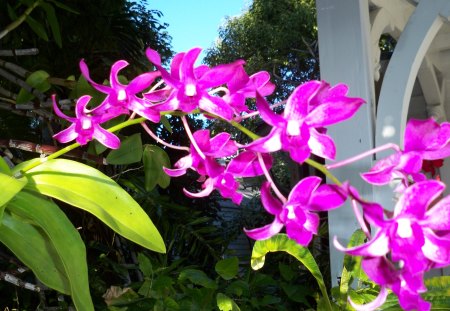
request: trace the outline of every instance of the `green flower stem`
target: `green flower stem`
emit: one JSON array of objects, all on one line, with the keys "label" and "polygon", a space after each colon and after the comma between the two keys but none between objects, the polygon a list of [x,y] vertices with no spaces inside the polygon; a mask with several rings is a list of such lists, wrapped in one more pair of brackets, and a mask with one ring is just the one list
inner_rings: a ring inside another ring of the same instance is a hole
[{"label": "green flower stem", "polygon": [[7,27],[0,32],[0,40],[4,37],[10,32],[21,25],[36,7],[40,5],[41,1],[42,0],[36,0],[32,5],[27,8],[23,14],[14,21],[8,25],[7,26]]},{"label": "green flower stem", "polygon": [[260,136],[256,134],[249,130],[239,123],[235,121],[231,121],[230,124],[234,126],[234,127],[238,129],[252,139],[255,140],[259,138],[260,138]]},{"label": "green flower stem", "polygon": [[[80,144],[78,143],[74,143],[70,145],[65,147],[50,155],[44,158],[41,158],[41,161],[38,161],[31,163],[27,166],[22,169],[21,172],[24,173],[38,166],[43,163],[53,159],[57,158],[74,149],[80,146]],[[141,117],[142,118],[130,119],[128,120],[119,124],[108,129],[106,129],[110,132],[115,132],[126,127],[136,124],[140,124],[146,120],[145,118]]]},{"label": "green flower stem", "polygon": [[337,186],[341,186],[342,184],[325,166],[311,159],[307,159],[305,162],[309,165],[317,169],[323,173],[326,177],[333,181],[333,183],[337,185]]}]

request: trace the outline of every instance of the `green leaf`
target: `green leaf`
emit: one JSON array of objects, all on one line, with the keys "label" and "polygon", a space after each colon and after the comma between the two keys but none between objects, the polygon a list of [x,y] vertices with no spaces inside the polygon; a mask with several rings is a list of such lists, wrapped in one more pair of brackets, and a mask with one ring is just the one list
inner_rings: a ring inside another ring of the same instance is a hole
[{"label": "green leaf", "polygon": [[52,3],[57,7],[69,12],[70,12],[74,14],[80,14],[79,12],[60,2],[55,0],[46,0]]},{"label": "green leaf", "polygon": [[265,240],[256,241],[253,248],[251,259],[251,265],[254,270],[262,268],[265,262],[265,255],[269,252],[274,252],[283,251],[293,256],[305,266],[309,270],[316,280],[323,295],[326,300],[330,304],[324,280],[319,268],[314,258],[308,249],[298,244],[293,240],[289,239],[286,234],[278,234]]},{"label": "green leaf", "polygon": [[240,311],[240,309],[238,305],[229,297],[221,293],[218,293],[216,297],[217,303],[217,307],[218,307],[220,311]]},{"label": "green leaf", "polygon": [[144,145],[143,158],[144,169],[145,175],[145,187],[147,191],[151,191],[156,185],[158,185],[163,188],[167,188],[170,183],[170,177],[163,171],[163,167],[169,167],[171,166],[169,157],[165,151],[159,147],[154,145]]},{"label": "green leaf", "polygon": [[55,10],[52,5],[49,4],[41,1],[40,6],[45,10],[46,14],[47,20],[50,26],[52,33],[54,39],[59,48],[62,48],[62,41],[60,29],[59,24],[57,17],[55,13]]},{"label": "green leaf", "polygon": [[2,192],[0,196],[0,220],[3,213],[6,204],[14,197],[18,194],[27,183],[26,178],[17,179],[9,175],[4,174],[0,172],[0,188]]},{"label": "green leaf", "polygon": [[[30,74],[25,81],[29,86],[42,92],[45,92],[51,88],[51,86],[47,79],[49,76],[49,74],[41,69]],[[33,99],[35,95],[33,95],[24,89],[22,88],[19,92],[16,101],[17,104],[25,103]]]},{"label": "green leaf", "polygon": [[239,267],[239,259],[236,257],[231,257],[229,258],[220,260],[220,261],[216,263],[215,267],[215,271],[225,280],[230,280],[234,278],[237,275]]},{"label": "green leaf", "polygon": [[109,153],[106,159],[109,164],[118,165],[124,165],[133,163],[141,161],[142,155],[142,145],[141,136],[139,132],[128,137],[122,141],[119,149],[113,150]]},{"label": "green leaf", "polygon": [[48,36],[43,25],[36,20],[30,16],[27,16],[25,21],[36,34],[42,39],[48,42],[49,40]]},{"label": "green leaf", "polygon": [[280,273],[284,280],[288,281],[292,281],[295,275],[295,273],[289,265],[284,264],[280,262],[279,265],[278,263]]},{"label": "green leaf", "polygon": [[153,268],[150,259],[142,253],[139,253],[137,257],[139,264],[139,268],[144,275],[146,277],[147,277],[151,278],[153,275]]},{"label": "green leaf", "polygon": [[14,20],[18,19],[17,15],[12,7],[7,3],[7,9],[8,15],[11,20]]},{"label": "green leaf", "polygon": [[72,299],[78,310],[94,310],[89,291],[88,271],[86,260],[86,252],[84,244],[78,232],[67,217],[56,204],[39,194],[23,191],[16,195],[15,199],[8,204],[7,208],[13,215],[17,215],[27,220],[41,228],[50,240],[60,259],[64,268],[65,274],[69,280]]},{"label": "green leaf", "polygon": [[27,188],[57,199],[92,213],[117,233],[134,242],[151,250],[163,253],[165,249],[164,241],[156,228],[148,216],[133,198],[113,180],[96,169],[74,161],[62,159],[53,159],[38,166],[25,173],[29,181]]},{"label": "green leaf", "polygon": [[182,271],[181,271],[179,275],[179,280],[183,282],[183,281],[188,280],[193,284],[202,286],[206,288],[212,289],[216,289],[217,288],[217,284],[211,279],[206,275],[206,273],[200,270],[194,269],[186,269]]},{"label": "green leaf", "polygon": [[0,228],[0,241],[14,253],[21,262],[31,269],[36,276],[44,285],[57,290],[62,293],[70,295],[71,292],[70,283],[65,272],[63,264],[53,245],[44,231],[17,216],[13,217],[10,213],[6,211],[3,216]]},{"label": "green leaf", "polygon": [[[361,267],[361,257],[357,256],[352,256],[345,254],[344,258],[343,269],[341,276],[339,291],[340,289],[340,303],[343,305],[347,305],[347,294],[350,287],[352,283],[355,278],[362,280],[368,280],[367,276],[364,272]],[[358,229],[352,235],[349,242],[348,246],[349,248],[363,244],[366,238],[365,234],[362,230]]]},{"label": "green leaf", "polygon": [[450,276],[438,276],[440,277],[436,277],[430,278],[425,280],[425,285],[427,288],[427,292],[424,294],[428,296],[433,296],[437,295],[442,296],[450,296]]},{"label": "green leaf", "polygon": [[8,164],[4,158],[2,157],[0,157],[0,173],[7,174],[7,175],[11,175],[11,170]]}]

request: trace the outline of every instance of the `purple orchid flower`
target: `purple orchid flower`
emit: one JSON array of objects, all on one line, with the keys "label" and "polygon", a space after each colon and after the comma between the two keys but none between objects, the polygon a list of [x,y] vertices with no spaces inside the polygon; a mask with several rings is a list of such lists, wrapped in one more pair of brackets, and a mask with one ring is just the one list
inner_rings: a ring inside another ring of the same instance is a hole
[{"label": "purple orchid flower", "polygon": [[395,206],[392,218],[385,220],[383,209],[379,204],[364,202],[354,190],[351,195],[359,201],[363,208],[364,216],[368,222],[380,228],[373,238],[365,244],[351,248],[345,248],[339,244],[335,237],[334,244],[336,248],[353,256],[376,257],[384,256],[390,253],[390,258],[395,262],[399,262],[410,273],[414,275],[429,270],[433,264],[442,265],[450,265],[450,241],[449,237],[438,235],[439,231],[446,230],[450,227],[450,196],[446,197],[434,205],[435,201],[444,191],[445,184],[435,180],[430,180],[414,184],[406,189]]},{"label": "purple orchid flower", "polygon": [[266,182],[262,185],[261,192],[261,200],[265,210],[276,217],[271,224],[255,229],[250,230],[244,229],[245,233],[251,238],[257,240],[262,240],[267,239],[280,232],[285,225],[288,237],[294,240],[301,245],[307,246],[317,232],[319,223],[319,216],[314,212],[327,211],[339,207],[345,202],[346,198],[334,185],[320,185],[321,181],[321,177],[312,176],[303,179],[293,188],[289,195],[287,202],[283,204],[277,199],[270,194],[270,183]]},{"label": "purple orchid flower", "polygon": [[387,184],[395,178],[401,178],[403,185],[402,189],[406,188],[410,182],[409,178],[416,182],[422,181],[427,178],[420,172],[422,168],[423,160],[435,160],[444,158],[450,156],[450,123],[446,123],[438,124],[433,118],[425,120],[420,120],[412,119],[408,121],[405,131],[404,139],[405,143],[404,151],[399,151],[379,161],[373,166],[369,172],[361,174],[362,178],[368,182],[375,185],[382,185]]},{"label": "purple orchid flower", "polygon": [[147,57],[161,73],[163,80],[172,90],[168,98],[159,107],[160,110],[179,110],[188,113],[198,108],[212,114],[220,117],[226,120],[231,120],[234,113],[233,109],[219,96],[212,96],[207,92],[212,88],[217,87],[227,83],[233,76],[236,70],[244,64],[244,61],[240,60],[230,64],[219,65],[211,69],[204,65],[198,67],[194,67],[195,62],[201,52],[201,48],[194,48],[185,53],[178,53],[172,60],[170,73],[162,67],[160,55],[154,50],[147,48],[146,53]]},{"label": "purple orchid flower", "polygon": [[83,76],[91,83],[94,88],[103,93],[108,94],[101,106],[99,106],[98,112],[108,113],[114,117],[123,114],[128,114],[130,110],[135,112],[139,115],[155,123],[159,122],[160,118],[160,113],[154,109],[154,105],[141,98],[136,95],[149,88],[156,78],[161,75],[158,71],[144,73],[133,79],[128,85],[124,85],[119,82],[118,76],[118,72],[127,66],[128,62],[121,60],[114,63],[111,68],[110,77],[110,86],[108,86],[94,82],[90,77],[88,68],[84,60],[80,60],[80,68]]},{"label": "purple orchid flower", "polygon": [[363,305],[355,304],[350,298],[349,301],[353,308],[358,311],[367,311],[374,310],[383,305],[387,297],[388,293],[387,289],[390,288],[398,297],[400,306],[405,310],[414,310],[427,311],[431,309],[431,304],[423,299],[420,295],[421,294],[427,291],[423,281],[423,272],[414,275],[404,269],[396,269],[394,265],[383,256],[381,257],[367,257],[362,259],[362,267],[370,279],[381,286],[380,292],[376,299],[367,304]]},{"label": "purple orchid flower", "polygon": [[250,112],[245,102],[245,98],[256,98],[256,91],[263,96],[267,96],[273,93],[275,89],[275,85],[270,82],[270,74],[265,71],[261,71],[249,76],[248,75],[242,66],[236,68],[234,76],[227,84],[229,92],[223,98],[234,110],[236,115],[239,115],[243,112]]},{"label": "purple orchid flower", "polygon": [[56,115],[72,123],[68,128],[54,135],[53,137],[62,143],[66,143],[75,139],[80,145],[84,145],[94,138],[107,147],[113,149],[119,148],[120,144],[119,138],[101,127],[100,124],[106,121],[108,116],[95,114],[95,110],[90,110],[86,109],[87,105],[91,98],[89,95],[85,95],[79,98],[76,104],[75,109],[76,117],[69,117],[61,112],[56,102],[55,95],[52,96],[54,110]]},{"label": "purple orchid flower", "polygon": [[348,87],[342,84],[332,87],[324,81],[311,81],[298,86],[288,98],[283,115],[277,115],[271,110],[269,105],[261,95],[257,94],[256,99],[256,105],[264,121],[273,127],[268,135],[249,144],[246,149],[262,152],[274,152],[281,149],[289,152],[292,159],[299,163],[303,163],[312,153],[327,159],[334,159],[336,151],[335,145],[332,139],[324,133],[324,127],[351,118],[364,102],[361,98],[346,97]]}]

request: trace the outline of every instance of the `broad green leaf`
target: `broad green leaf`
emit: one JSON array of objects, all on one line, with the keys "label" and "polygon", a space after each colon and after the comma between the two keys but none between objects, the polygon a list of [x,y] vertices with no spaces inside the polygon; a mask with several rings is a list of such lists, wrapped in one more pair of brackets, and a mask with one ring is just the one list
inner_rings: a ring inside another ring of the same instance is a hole
[{"label": "broad green leaf", "polygon": [[8,15],[11,20],[15,20],[18,19],[18,18],[13,8],[7,3],[7,9]]},{"label": "broad green leaf", "polygon": [[70,283],[65,272],[65,269],[53,245],[44,231],[17,216],[11,216],[10,212],[5,212],[2,219],[2,223],[0,227],[0,241],[14,253],[20,261],[30,268],[39,280],[45,285],[69,296],[71,292]]},{"label": "broad green leaf", "polygon": [[24,173],[29,180],[28,189],[39,192],[90,212],[119,234],[126,238],[151,250],[163,253],[165,249],[164,241],[156,228],[148,216],[133,198],[113,180],[96,169],[78,162],[62,159],[55,159],[44,163]]},{"label": "broad green leaf", "polygon": [[8,204],[7,208],[13,215],[17,215],[24,219],[28,220],[39,227],[44,231],[57,253],[64,267],[65,273],[69,280],[72,299],[78,310],[94,310],[89,290],[88,272],[86,260],[86,252],[84,244],[78,232],[67,217],[56,204],[39,194],[23,191],[16,195],[15,199]]},{"label": "broad green leaf", "polygon": [[147,191],[151,191],[156,185],[158,185],[163,188],[167,188],[170,183],[170,177],[163,171],[163,167],[170,167],[170,160],[167,154],[164,150],[157,146],[153,145],[144,145],[143,158],[144,169],[145,175],[145,187]]},{"label": "broad green leaf", "polygon": [[[368,278],[364,272],[361,267],[361,257],[355,256],[351,256],[346,254],[344,257],[343,270],[341,275],[340,286],[339,288],[340,292],[340,303],[346,306],[347,302],[347,293],[354,279],[357,278],[363,280],[368,280]],[[363,231],[359,229],[354,232],[350,239],[349,243],[347,247],[352,247],[360,245],[364,243],[366,237]]]},{"label": "broad green leaf", "polygon": [[[25,81],[29,86],[42,92],[45,92],[50,89],[51,86],[47,79],[49,75],[46,71],[40,70],[39,70],[30,74]],[[16,101],[17,104],[25,103],[29,101],[34,98],[34,95],[33,95],[24,89],[22,88],[19,92]]]},{"label": "broad green leaf", "polygon": [[183,282],[183,281],[188,280],[193,283],[193,284],[202,286],[206,288],[212,289],[216,289],[217,288],[217,284],[211,279],[206,275],[206,273],[200,270],[194,269],[186,269],[182,271],[181,271],[179,275],[179,280]]},{"label": "broad green leaf", "polygon": [[25,21],[30,27],[39,37],[45,41],[49,41],[48,35],[47,34],[43,25],[36,20],[30,16],[27,16]]},{"label": "broad green leaf", "polygon": [[11,170],[9,166],[3,157],[0,157],[0,173],[7,174],[7,175],[11,175]]},{"label": "broad green leaf", "polygon": [[270,252],[276,252],[283,251],[293,256],[305,266],[309,270],[316,280],[323,295],[326,300],[330,304],[324,280],[319,268],[314,258],[308,249],[298,244],[293,240],[289,239],[286,234],[278,234],[266,240],[256,241],[253,248],[251,259],[251,265],[254,270],[262,268],[265,262],[265,255]]},{"label": "broad green leaf", "polygon": [[0,187],[1,191],[0,200],[0,220],[3,213],[5,205],[22,190],[22,189],[27,183],[26,178],[17,179],[9,175],[4,174],[0,172]]},{"label": "broad green leaf", "polygon": [[[104,123],[103,122],[102,128],[103,126],[106,130],[107,129],[125,121],[126,117],[125,115],[121,115],[119,116]],[[98,155],[102,153],[108,149],[108,148],[97,140],[94,140],[89,143],[94,145],[94,152]],[[118,134],[119,131],[118,131],[114,133],[117,134]]]},{"label": "broad green leaf", "polygon": [[238,305],[229,297],[221,293],[218,293],[216,297],[217,303],[217,307],[218,307],[220,311],[240,311],[240,309]]},{"label": "broad green leaf", "polygon": [[144,275],[146,277],[147,277],[151,278],[153,275],[153,268],[150,259],[142,253],[139,253],[137,257],[139,265],[139,268]]},{"label": "broad green leaf", "polygon": [[119,149],[113,150],[109,153],[106,159],[109,164],[118,165],[124,165],[133,163],[141,161],[142,155],[142,143],[140,133],[136,133],[128,137],[122,141]]},{"label": "broad green leaf", "polygon": [[60,29],[59,24],[57,17],[55,13],[55,10],[52,5],[49,4],[41,1],[40,6],[45,10],[46,14],[47,20],[50,26],[52,33],[54,39],[59,48],[62,48],[62,42]]},{"label": "broad green leaf", "polygon": [[237,274],[239,269],[239,259],[236,257],[231,257],[229,258],[220,260],[220,261],[216,263],[215,267],[215,271],[225,280],[230,280],[234,278]]}]

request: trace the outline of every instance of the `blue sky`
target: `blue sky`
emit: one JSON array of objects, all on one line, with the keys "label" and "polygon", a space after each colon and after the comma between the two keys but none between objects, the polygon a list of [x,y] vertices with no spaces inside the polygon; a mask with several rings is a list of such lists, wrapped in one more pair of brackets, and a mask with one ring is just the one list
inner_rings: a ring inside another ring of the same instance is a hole
[{"label": "blue sky", "polygon": [[[210,47],[218,36],[218,28],[224,22],[226,17],[240,15],[248,6],[251,0],[149,0],[149,9],[156,9],[161,11],[165,15],[159,20],[169,24],[168,31],[172,38],[172,47],[175,52],[179,52],[186,51],[193,47],[201,47],[205,50]],[[205,56],[203,52],[200,57]]]}]

